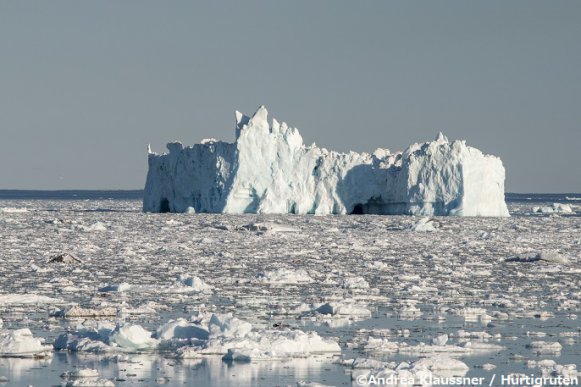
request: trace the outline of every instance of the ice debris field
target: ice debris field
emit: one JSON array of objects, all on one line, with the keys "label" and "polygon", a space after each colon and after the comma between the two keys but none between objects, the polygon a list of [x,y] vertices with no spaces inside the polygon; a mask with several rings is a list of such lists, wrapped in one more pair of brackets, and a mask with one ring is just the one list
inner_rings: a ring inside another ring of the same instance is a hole
[{"label": "ice debris field", "polygon": [[510,217],[432,217],[363,215],[335,216],[247,214],[241,215],[168,213],[160,214],[142,213],[141,200],[0,200],[0,385],[139,386],[169,385],[232,386],[356,386],[378,377],[394,376],[424,386],[438,378],[484,378],[487,386],[493,375],[577,377],[581,360],[579,313],[581,300],[581,202],[564,195],[555,199],[524,197],[509,203]]},{"label": "ice debris field", "polygon": [[441,132],[433,142],[411,144],[403,153],[379,148],[373,154],[352,152],[340,153],[313,145],[305,146],[298,130],[274,119],[269,123],[267,109],[262,105],[252,117],[236,112],[236,142],[230,143],[208,139],[190,147],[174,142],[167,145],[169,153],[161,155],[149,151],[148,159],[149,167],[145,189],[143,209],[148,212],[299,214],[395,214],[485,216],[509,216],[504,199],[505,170],[500,159],[483,153],[459,140],[450,142]]}]

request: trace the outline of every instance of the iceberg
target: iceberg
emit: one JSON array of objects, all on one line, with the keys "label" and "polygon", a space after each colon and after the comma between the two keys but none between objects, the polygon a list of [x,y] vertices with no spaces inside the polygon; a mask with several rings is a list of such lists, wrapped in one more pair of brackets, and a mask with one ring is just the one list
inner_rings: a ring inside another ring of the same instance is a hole
[{"label": "iceberg", "polygon": [[467,146],[464,140],[449,141],[441,132],[434,141],[412,144],[403,152],[392,153],[387,149],[377,149],[373,154],[352,152],[340,153],[313,145],[305,146],[298,130],[274,119],[269,123],[267,109],[261,105],[252,117],[236,112],[235,143],[230,143],[208,139],[187,148],[177,141],[167,144],[168,154],[157,154],[148,149],[149,168],[144,193],[143,211],[149,212],[300,214],[403,214],[427,216],[440,215],[475,216],[509,216],[504,197],[505,170],[499,157],[483,154],[480,150]]}]

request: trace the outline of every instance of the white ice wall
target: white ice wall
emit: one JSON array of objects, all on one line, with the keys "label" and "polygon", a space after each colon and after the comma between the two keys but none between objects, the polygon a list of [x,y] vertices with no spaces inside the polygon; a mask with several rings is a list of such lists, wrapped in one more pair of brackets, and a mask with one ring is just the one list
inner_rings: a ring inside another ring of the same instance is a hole
[{"label": "white ice wall", "polygon": [[342,214],[356,212],[386,214],[457,215],[472,216],[509,216],[504,200],[504,169],[499,158],[482,154],[479,150],[466,146],[463,140],[450,143],[441,133],[434,142],[412,145],[404,152],[392,154],[387,149],[377,149],[373,155],[365,153],[338,153],[314,146],[306,147],[297,129],[274,120],[269,124],[267,110],[262,105],[251,118],[236,112],[236,142],[231,144],[213,140],[185,148],[179,143],[168,143],[169,153],[160,155],[149,152],[149,170],[145,189],[144,212],[182,212],[189,208],[198,212],[251,213]]}]

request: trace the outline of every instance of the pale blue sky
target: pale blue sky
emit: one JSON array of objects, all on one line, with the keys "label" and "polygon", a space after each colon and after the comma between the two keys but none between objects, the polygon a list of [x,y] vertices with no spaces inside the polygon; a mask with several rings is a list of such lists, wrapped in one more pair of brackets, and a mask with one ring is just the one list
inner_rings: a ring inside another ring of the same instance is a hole
[{"label": "pale blue sky", "polygon": [[207,137],[234,140],[234,109],[250,113],[263,103],[275,117],[299,128],[306,142],[338,150],[372,151],[379,146],[395,150],[404,148],[410,143],[433,139],[440,129],[451,139],[464,138],[471,145],[503,158],[507,173],[506,190],[516,192],[581,192],[581,2],[577,1],[260,1],[4,1],[0,2],[0,188],[47,189],[126,189],[143,187],[147,168],[146,146],[150,142],[154,150],[163,151],[166,142],[177,139],[189,145]]}]

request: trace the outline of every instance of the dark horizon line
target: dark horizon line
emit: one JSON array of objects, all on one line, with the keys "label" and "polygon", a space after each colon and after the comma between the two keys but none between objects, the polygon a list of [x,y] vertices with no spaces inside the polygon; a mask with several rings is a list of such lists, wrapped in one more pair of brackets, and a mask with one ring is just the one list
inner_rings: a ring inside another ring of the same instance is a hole
[{"label": "dark horizon line", "polygon": [[[62,189],[46,190],[24,189],[0,189],[0,200],[33,200],[38,199],[71,200],[76,200],[99,199],[103,200],[110,199],[133,199],[131,200],[143,199],[144,193],[144,189],[115,189],[111,190],[101,189],[96,190],[92,189]],[[521,192],[505,192],[505,199],[508,201],[513,201],[528,200],[527,196],[531,195],[540,196],[552,196],[556,195],[581,197],[581,193],[567,192],[541,193]]]},{"label": "dark horizon line", "polygon": [[[105,189],[101,188],[97,189],[87,189],[83,188],[79,189],[74,188],[60,189],[30,189],[10,188],[6,189],[0,188],[0,192],[144,192],[144,188],[136,189]],[[559,191],[551,192],[532,192],[528,191],[524,192],[505,192],[505,194],[514,195],[521,195],[528,194],[543,195],[566,194],[574,194],[578,195],[581,194],[581,191],[577,192],[563,192]]]}]

